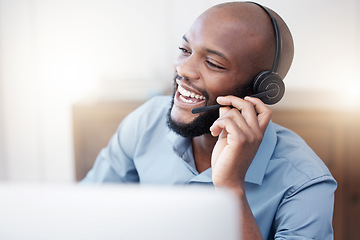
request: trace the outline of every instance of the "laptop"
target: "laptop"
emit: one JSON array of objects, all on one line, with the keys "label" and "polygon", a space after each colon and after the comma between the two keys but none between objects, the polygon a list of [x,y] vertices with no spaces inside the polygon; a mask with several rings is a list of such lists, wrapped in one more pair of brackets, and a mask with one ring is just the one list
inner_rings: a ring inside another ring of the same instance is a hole
[{"label": "laptop", "polygon": [[22,184],[0,183],[0,239],[5,240],[43,240],[72,240],[114,239],[129,240],[163,240],[189,240],[193,239],[200,240],[224,239],[228,240],[239,239],[239,205],[235,197],[231,192],[224,189],[215,189],[211,187],[168,186],[126,185],[106,185],[96,186],[80,185]]}]

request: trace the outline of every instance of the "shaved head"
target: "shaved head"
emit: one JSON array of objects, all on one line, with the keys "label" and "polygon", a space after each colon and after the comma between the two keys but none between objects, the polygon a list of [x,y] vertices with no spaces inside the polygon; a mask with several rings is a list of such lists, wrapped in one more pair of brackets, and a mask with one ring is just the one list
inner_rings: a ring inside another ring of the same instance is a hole
[{"label": "shaved head", "polygon": [[[260,7],[255,4],[247,2],[229,2],[216,5],[204,12],[199,18],[214,18],[224,24],[224,27],[232,22],[236,22],[238,27],[237,33],[239,33],[239,44],[244,44],[244,48],[248,49],[249,53],[249,61],[251,61],[252,68],[252,76],[264,70],[270,70],[274,61],[275,51],[275,33],[269,15]],[[293,59],[294,51],[293,41],[291,33],[285,22],[279,15],[269,8],[266,8],[276,20],[279,26],[282,43],[282,50],[280,56],[280,64],[278,70],[279,75],[284,79],[290,67]]]}]

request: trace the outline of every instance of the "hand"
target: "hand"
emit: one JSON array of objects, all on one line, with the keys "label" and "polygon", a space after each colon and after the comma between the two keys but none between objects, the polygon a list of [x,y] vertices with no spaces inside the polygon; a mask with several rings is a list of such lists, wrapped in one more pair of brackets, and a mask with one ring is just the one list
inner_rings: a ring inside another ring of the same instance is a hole
[{"label": "hand", "polygon": [[244,187],[244,182],[246,173],[261,143],[263,136],[271,118],[271,111],[260,99],[248,97],[244,99],[232,96],[218,97],[217,102],[222,105],[232,106],[235,108],[225,107],[220,108],[220,117],[214,123],[210,129],[213,136],[219,136],[212,153],[211,164],[213,173],[212,178],[215,186],[223,186],[233,188]]}]

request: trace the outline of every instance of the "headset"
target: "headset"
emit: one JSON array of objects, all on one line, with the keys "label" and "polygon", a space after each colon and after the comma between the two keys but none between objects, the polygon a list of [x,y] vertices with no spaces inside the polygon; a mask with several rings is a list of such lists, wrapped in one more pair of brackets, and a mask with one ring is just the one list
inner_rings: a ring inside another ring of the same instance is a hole
[{"label": "headset", "polygon": [[[247,3],[251,3],[256,5],[260,7],[267,13],[271,20],[273,27],[275,35],[275,55],[273,63],[271,70],[266,70],[261,72],[257,74],[253,82],[253,95],[250,97],[256,97],[262,100],[266,104],[271,105],[275,104],[281,100],[285,92],[285,87],[284,83],[282,79],[277,72],[279,66],[281,54],[282,42],[279,28],[278,24],[276,20],[268,10],[263,6],[257,3],[248,1]],[[215,103],[215,105],[205,106],[194,108],[190,111],[194,114],[200,113],[206,111],[213,110],[223,106]]]},{"label": "headset", "polygon": [[279,66],[281,53],[282,43],[280,32],[278,24],[276,20],[268,10],[263,6],[257,3],[253,2],[248,2],[256,5],[260,7],[267,13],[271,20],[274,29],[275,37],[275,55],[273,63],[271,70],[263,71],[258,74],[257,75],[254,80],[253,87],[253,92],[255,95],[264,92],[269,92],[265,96],[259,97],[265,104],[271,105],[279,102],[282,98],[285,92],[285,87],[284,83],[282,79],[277,72]]}]

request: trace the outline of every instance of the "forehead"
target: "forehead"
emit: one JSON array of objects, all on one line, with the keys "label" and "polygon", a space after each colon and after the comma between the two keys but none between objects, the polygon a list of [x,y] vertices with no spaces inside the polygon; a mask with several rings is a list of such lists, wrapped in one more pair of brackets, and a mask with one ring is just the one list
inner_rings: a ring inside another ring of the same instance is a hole
[{"label": "forehead", "polygon": [[241,18],[226,14],[224,11],[218,11],[216,12],[205,13],[198,18],[196,20],[189,30],[185,35],[189,42],[191,44],[195,47],[201,47],[220,52],[225,55],[228,59],[236,62],[237,61],[250,56],[259,47],[260,41],[259,34],[257,34],[247,20],[241,20]]}]

